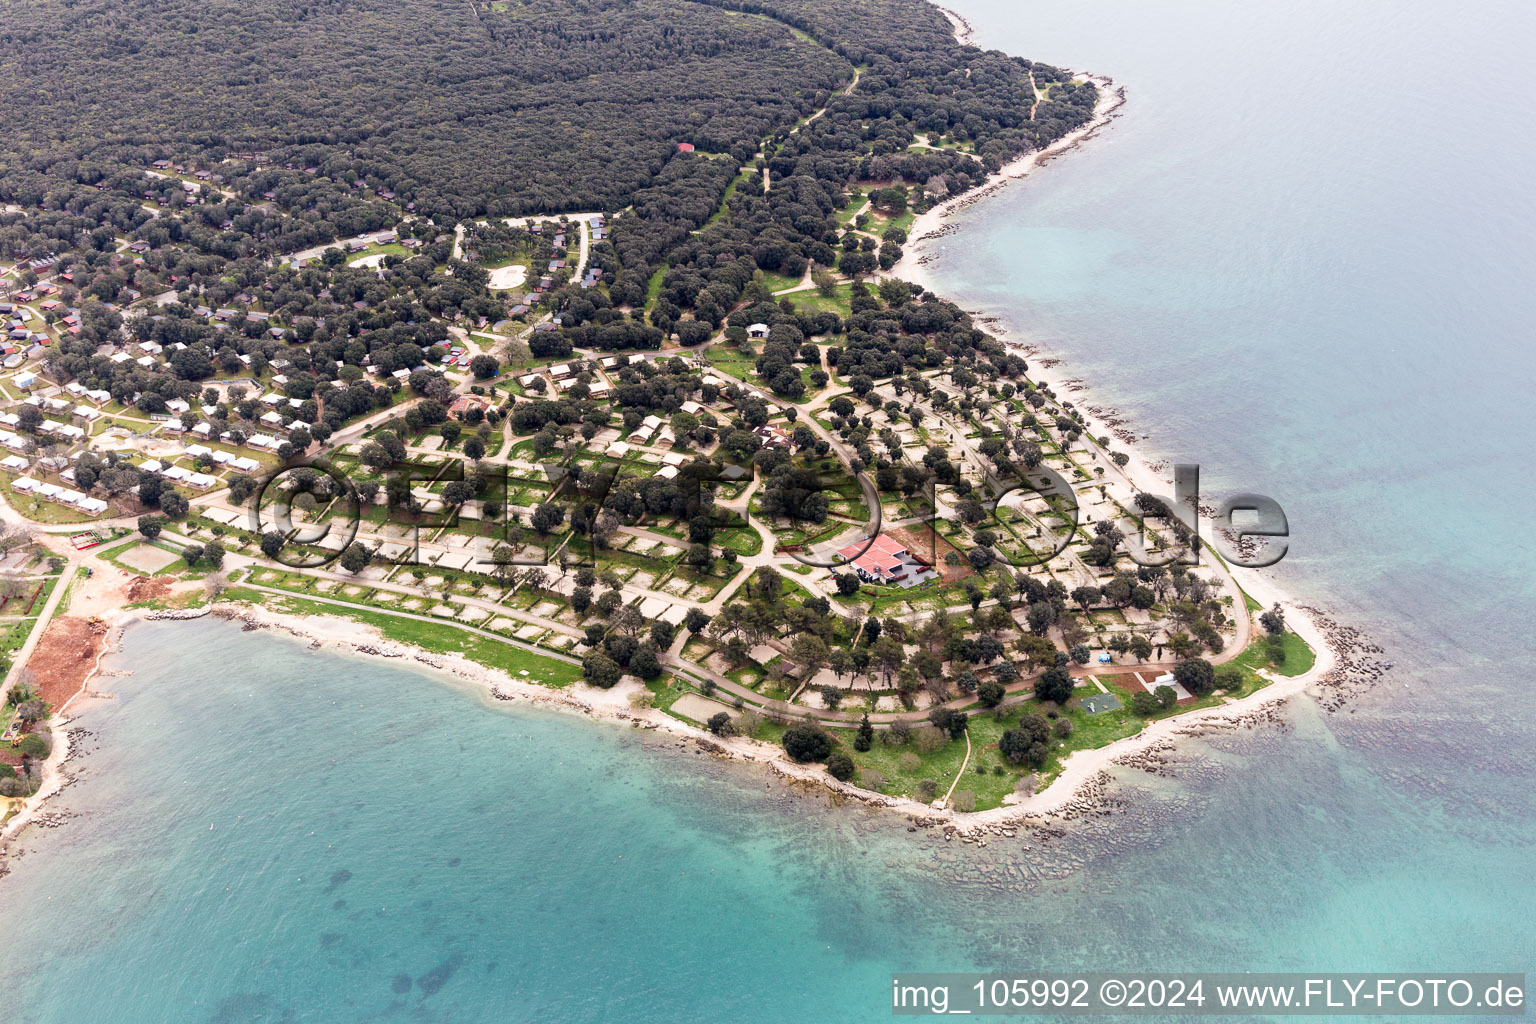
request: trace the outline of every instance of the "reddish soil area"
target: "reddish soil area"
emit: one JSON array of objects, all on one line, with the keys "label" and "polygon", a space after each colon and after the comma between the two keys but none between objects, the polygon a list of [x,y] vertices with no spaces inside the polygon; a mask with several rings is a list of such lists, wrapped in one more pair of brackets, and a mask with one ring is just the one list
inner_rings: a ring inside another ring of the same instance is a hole
[{"label": "reddish soil area", "polygon": [[67,615],[51,621],[26,665],[38,683],[39,696],[56,709],[80,691],[86,677],[95,665],[97,657],[104,644],[107,628],[105,623]]},{"label": "reddish soil area", "polygon": [[974,570],[967,561],[959,566],[946,565],[945,557],[950,552],[958,550],[928,525],[916,525],[884,531],[889,535],[902,542],[913,556],[932,565],[940,574],[945,584],[974,575]]},{"label": "reddish soil area", "polygon": [[163,599],[170,593],[172,581],[168,579],[154,579],[136,575],[128,584],[125,591],[127,603],[135,603]]}]

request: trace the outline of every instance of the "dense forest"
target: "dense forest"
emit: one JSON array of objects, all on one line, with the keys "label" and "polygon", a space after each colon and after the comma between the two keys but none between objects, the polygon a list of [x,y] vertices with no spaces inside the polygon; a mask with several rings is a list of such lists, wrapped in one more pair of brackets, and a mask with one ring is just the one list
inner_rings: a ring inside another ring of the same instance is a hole
[{"label": "dense forest", "polygon": [[255,0],[154,0],[15,0],[0,27],[0,107],[11,112],[0,153],[7,198],[47,189],[48,179],[94,183],[118,164],[142,167],[161,157],[215,163],[227,157],[255,157],[265,164],[313,167],[335,180],[365,179],[414,202],[420,213],[450,216],[622,207],[664,173],[678,141],[745,160],[765,137],[814,109],[860,65],[869,67],[868,84],[843,102],[826,128],[868,115],[884,121],[878,136],[835,139],[840,154],[905,144],[899,135],[957,124],[1002,155],[1056,134],[1074,110],[1020,124],[1031,102],[1027,62],[957,46],[939,12],[916,0],[766,1],[584,0],[478,4],[455,0]]},{"label": "dense forest", "polygon": [[[757,278],[835,269],[855,281],[895,263],[907,236],[894,225],[877,236],[847,223],[854,190],[886,216],[971,190],[1011,157],[1054,140],[1090,118],[1097,91],[1053,67],[957,43],[940,11],[918,0],[371,0],[15,0],[0,28],[0,106],[15,113],[0,141],[0,257],[16,260],[22,285],[41,273],[70,272],[64,298],[79,307],[79,325],[47,358],[53,371],[150,404],[187,392],[217,367],[264,366],[282,350],[289,365],[318,374],[333,363],[410,368],[452,322],[486,325],[512,314],[515,302],[489,292],[484,270],[450,258],[452,233],[467,217],[602,210],[612,221],[589,255],[601,282],[556,279],[534,302],[557,317],[529,339],[533,355],[659,347],[673,334],[686,347],[757,321],[774,327],[756,368],[783,395],[804,388],[795,361],[807,338],[841,334],[843,368],[872,379],[979,344],[945,305],[896,302],[900,317],[856,291],[850,317],[795,315],[767,301]],[[367,273],[332,264],[295,269],[274,258],[387,227],[414,248]],[[110,363],[99,348],[124,337],[195,348],[171,373]],[[473,259],[504,257],[531,238],[487,223],[468,226]],[[233,306],[245,321],[213,323],[212,308]],[[540,261],[566,256],[543,242],[529,253]],[[135,315],[160,295],[154,318]]]},{"label": "dense forest", "polygon": [[621,206],[661,170],[681,140],[715,151],[762,135],[808,111],[852,70],[845,59],[773,22],[679,0],[585,0],[517,4],[495,12],[461,0],[78,0],[17,0],[0,23],[0,108],[10,112],[3,145],[7,177],[24,168],[74,179],[116,162],[145,166],[162,157],[215,162],[229,155],[258,154],[266,161],[318,166],[331,177],[377,180],[430,214],[518,213]]}]

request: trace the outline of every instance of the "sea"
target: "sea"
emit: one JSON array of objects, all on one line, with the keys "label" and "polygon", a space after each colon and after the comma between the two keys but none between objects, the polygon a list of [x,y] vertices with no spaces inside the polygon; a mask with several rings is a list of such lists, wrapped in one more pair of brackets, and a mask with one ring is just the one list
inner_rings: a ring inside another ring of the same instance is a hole
[{"label": "sea", "polygon": [[1203,494],[1261,491],[1286,509],[1292,549],[1272,574],[1291,595],[1364,632],[1395,668],[1341,702],[1297,698],[1278,722],[1187,742],[1161,773],[1120,768],[1108,812],[980,847],[937,839],[865,808],[839,805],[645,731],[501,703],[416,665],[344,657],[218,621],[143,624],[128,630],[106,701],[84,716],[79,779],[51,805],[60,827],[33,829],[0,885],[0,1019],[18,1024],[193,1022],[830,1022],[886,1019],[896,971],[1531,971],[1535,914],[1536,770],[1532,441],[1536,434],[1531,137],[1533,8],[1512,2],[1105,0],[1092,4],[948,0],[987,47],[1113,77],[1128,93],[1122,115],[1092,141],[959,215],[933,271],[943,293],[1000,319],[1091,386],[1078,400],[1116,409],[1153,457],[1201,464]]}]

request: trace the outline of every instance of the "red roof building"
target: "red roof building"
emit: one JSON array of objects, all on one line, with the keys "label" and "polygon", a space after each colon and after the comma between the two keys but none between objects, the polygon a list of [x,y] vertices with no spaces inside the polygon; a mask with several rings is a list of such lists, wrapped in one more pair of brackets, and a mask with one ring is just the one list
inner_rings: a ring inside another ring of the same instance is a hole
[{"label": "red roof building", "polygon": [[889,535],[881,534],[868,542],[862,542],[842,548],[837,553],[851,564],[858,576],[866,582],[899,585],[908,587],[926,582],[936,575],[932,567],[912,556],[905,545]]}]

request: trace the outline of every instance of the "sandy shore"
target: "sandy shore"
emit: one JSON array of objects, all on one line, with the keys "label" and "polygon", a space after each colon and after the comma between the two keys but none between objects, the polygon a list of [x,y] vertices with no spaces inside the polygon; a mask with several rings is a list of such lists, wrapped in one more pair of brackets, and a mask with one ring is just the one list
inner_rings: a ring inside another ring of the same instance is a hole
[{"label": "sandy shore", "polygon": [[[970,814],[948,814],[961,825],[993,824],[1064,813],[1094,801],[1109,779],[1108,770],[1169,743],[1172,738],[1256,722],[1308,687],[1325,681],[1340,668],[1336,640],[1309,610],[1291,599],[1265,571],[1233,568],[1229,571],[1239,585],[1265,608],[1279,603],[1286,610],[1287,625],[1311,646],[1318,657],[1311,671],[1294,677],[1274,676],[1271,685],[1241,700],[1156,721],[1137,734],[1101,748],[1076,751],[1067,758],[1062,774],[1043,792],[1004,807]],[[1101,91],[1092,120],[1045,149],[1023,155],[1002,167],[984,186],[939,204],[915,218],[902,258],[889,273],[939,295],[930,268],[942,255],[936,243],[957,230],[949,218],[1024,178],[1051,159],[1078,148],[1115,119],[1126,101],[1126,91],[1104,76],[1086,75]],[[1123,474],[1135,490],[1171,496],[1172,479],[1163,460],[1151,460],[1120,421],[1110,423],[1085,402],[1086,386],[1060,368],[1060,360],[1041,354],[1036,346],[1009,335],[1001,318],[983,311],[975,317],[979,325],[1028,358],[1030,378],[1081,410],[1093,436],[1113,435],[1130,459]],[[955,29],[956,40],[964,44],[974,44],[974,30],[961,16],[936,4]]]},{"label": "sandy shore", "polygon": [[933,4],[950,23],[956,40],[963,45],[973,45],[974,35],[974,30],[967,20],[957,12],[937,4]]},{"label": "sandy shore", "polygon": [[[740,737],[720,738],[658,710],[632,708],[629,698],[645,688],[630,676],[609,691],[577,683],[560,691],[527,682],[459,655],[436,654],[384,638],[375,627],[344,618],[290,614],[243,604],[226,603],[188,613],[119,613],[108,650],[115,650],[122,628],[140,619],[164,620],[216,616],[250,629],[267,629],[316,650],[410,665],[480,691],[489,699],[522,702],[618,725],[662,731],[693,742],[710,755],[765,766],[785,779],[898,814],[923,827],[939,827],[960,838],[983,840],[986,835],[1009,835],[1014,828],[1049,824],[1093,811],[1100,806],[1115,766],[1136,765],[1139,758],[1169,749],[1174,739],[1269,721],[1286,699],[1328,676],[1337,665],[1332,638],[1297,606],[1286,601],[1271,581],[1253,572],[1240,580],[1245,589],[1264,604],[1287,604],[1289,625],[1317,651],[1317,664],[1305,675],[1277,678],[1270,686],[1244,699],[1154,722],[1137,734],[1098,749],[1078,751],[1068,757],[1063,772],[1045,791],[1001,807],[969,813],[936,808],[917,800],[883,795],[832,779],[820,763],[802,764],[790,760],[779,746]],[[45,767],[43,784],[0,833],[0,856],[28,823],[48,822],[44,804],[71,781],[63,769],[72,754],[72,729],[79,716],[110,695],[88,688],[101,671],[99,658],[69,711],[54,722],[55,747]]]},{"label": "sandy shore", "polygon": [[1287,609],[1286,624],[1316,651],[1316,664],[1306,673],[1291,677],[1273,675],[1270,685],[1243,698],[1218,706],[1200,709],[1150,723],[1140,732],[1100,748],[1072,752],[1063,763],[1063,771],[1048,789],[1014,805],[962,816],[967,823],[1010,821],[1021,815],[1034,817],[1072,812],[1097,802],[1098,793],[1109,780],[1110,767],[1135,764],[1138,756],[1163,747],[1175,738],[1197,736],[1206,731],[1259,724],[1309,686],[1323,681],[1337,666],[1337,657],[1321,628],[1297,605],[1284,599],[1273,587],[1256,594],[1245,579],[1240,585],[1265,606],[1280,603]]}]

